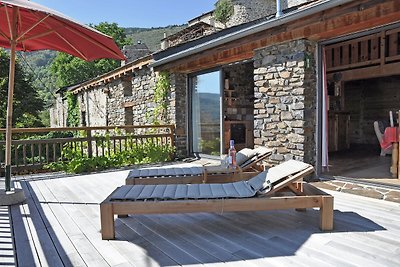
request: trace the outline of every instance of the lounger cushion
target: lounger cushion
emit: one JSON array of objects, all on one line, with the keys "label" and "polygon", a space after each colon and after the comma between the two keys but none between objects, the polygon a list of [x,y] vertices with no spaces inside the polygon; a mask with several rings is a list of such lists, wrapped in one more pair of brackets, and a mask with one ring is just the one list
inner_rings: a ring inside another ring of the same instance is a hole
[{"label": "lounger cushion", "polygon": [[191,176],[202,175],[204,171],[203,166],[198,164],[182,164],[178,165],[174,165],[158,167],[141,168],[132,170],[129,173],[127,178],[134,178],[155,177],[166,177],[187,176]]},{"label": "lounger cushion", "polygon": [[166,184],[152,185],[128,185],[122,186],[112,194],[110,199],[114,201],[138,200],[151,199],[196,199],[219,198],[234,198],[251,197],[255,195],[254,191],[244,180],[239,182],[222,184],[172,184],[164,185]]},{"label": "lounger cushion", "polygon": [[311,166],[311,165],[306,163],[294,160],[290,160],[273,167],[265,171],[260,173],[256,176],[248,180],[248,182],[252,188],[260,193],[265,193],[271,190],[273,185],[279,182],[286,177],[297,173]]},{"label": "lounger cushion", "polygon": [[253,149],[245,148],[236,153],[236,164],[240,166],[246,161],[253,157],[256,153]]},{"label": "lounger cushion", "polygon": [[266,171],[262,172],[253,178],[247,181],[241,181],[232,183],[214,184],[168,184],[146,185],[126,185],[119,188],[110,196],[110,200],[117,201],[124,201],[154,199],[191,199],[236,198],[252,197],[261,192],[268,192],[274,184],[289,176],[297,173],[309,167],[311,165],[298,161],[291,160],[271,168]]}]

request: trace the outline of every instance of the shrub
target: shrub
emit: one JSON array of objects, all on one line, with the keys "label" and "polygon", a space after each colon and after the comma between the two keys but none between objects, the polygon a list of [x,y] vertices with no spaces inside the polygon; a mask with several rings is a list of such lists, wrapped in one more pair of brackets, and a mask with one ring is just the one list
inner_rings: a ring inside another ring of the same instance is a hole
[{"label": "shrub", "polygon": [[113,152],[106,155],[89,158],[86,154],[83,155],[79,150],[73,150],[68,146],[64,146],[63,151],[63,157],[64,161],[53,163],[46,165],[46,168],[56,171],[64,171],[70,173],[78,173],[98,171],[113,168],[118,168],[135,164],[140,164],[160,162],[171,160],[171,156],[174,152],[174,148],[169,145],[161,145],[147,141],[146,143],[140,144],[131,143],[128,149],[125,149],[120,152]]}]

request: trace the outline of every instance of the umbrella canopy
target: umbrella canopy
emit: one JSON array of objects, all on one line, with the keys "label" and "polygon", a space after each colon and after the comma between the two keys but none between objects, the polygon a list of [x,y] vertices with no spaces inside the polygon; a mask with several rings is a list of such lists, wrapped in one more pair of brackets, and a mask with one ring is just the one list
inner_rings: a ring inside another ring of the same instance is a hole
[{"label": "umbrella canopy", "polygon": [[58,12],[30,1],[24,0],[0,0],[0,47],[10,48],[10,60],[9,83],[7,106],[6,141],[5,174],[6,172],[6,191],[10,191],[11,177],[11,153],[12,107],[14,86],[15,66],[15,54],[16,50],[27,51],[34,51],[47,49],[59,51],[67,53],[88,61],[101,58],[124,59],[124,56],[111,37],[103,34],[89,27],[79,23]]},{"label": "umbrella canopy", "polygon": [[[111,37],[101,33],[85,25],[79,23],[58,12],[32,2],[24,0],[0,0],[0,46],[6,48],[11,48],[11,41],[13,38],[16,43],[16,49],[24,51],[33,51],[46,49],[62,51],[88,61],[101,58],[124,59],[124,56]],[[13,26],[17,27],[16,37],[12,38]],[[13,10],[16,10],[16,18],[13,17]]]}]

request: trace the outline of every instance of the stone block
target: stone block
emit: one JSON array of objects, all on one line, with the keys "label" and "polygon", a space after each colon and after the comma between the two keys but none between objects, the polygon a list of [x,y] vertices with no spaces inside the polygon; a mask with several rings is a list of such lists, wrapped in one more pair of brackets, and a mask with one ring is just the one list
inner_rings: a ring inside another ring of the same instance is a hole
[{"label": "stone block", "polygon": [[266,74],[268,70],[267,68],[258,68],[254,69],[254,74]]},{"label": "stone block", "polygon": [[266,111],[268,114],[273,114],[275,110],[275,108],[271,107],[273,108],[267,108]]},{"label": "stone block", "polygon": [[283,122],[279,122],[281,123],[277,123],[279,124],[277,125],[279,129],[285,129],[289,126],[285,123]]},{"label": "stone block", "polygon": [[293,111],[294,118],[297,120],[304,120],[304,111],[300,110],[295,110],[297,111]]},{"label": "stone block", "polygon": [[288,137],[289,142],[294,144],[299,143],[304,143],[305,137],[301,135],[297,134],[290,134],[286,137]]},{"label": "stone block", "polygon": [[[271,79],[273,80],[268,80],[268,85],[272,87],[276,87],[276,86],[280,85],[280,81],[276,79]],[[263,84],[259,86],[265,85]]]},{"label": "stone block", "polygon": [[291,112],[287,111],[283,111],[280,116],[281,120],[292,120],[293,118],[293,116]]},{"label": "stone block", "polygon": [[280,115],[271,115],[271,119],[273,122],[277,122],[282,121],[280,119]]},{"label": "stone block", "polygon": [[282,155],[277,154],[273,154],[270,156],[271,160],[282,161],[284,160],[284,156]]},{"label": "stone block", "polygon": [[256,103],[255,105],[254,103],[254,108],[257,109],[264,109],[265,108],[265,104],[263,103]]},{"label": "stone block", "polygon": [[284,79],[288,79],[291,75],[292,74],[288,71],[283,71],[279,72],[280,77]]},{"label": "stone block", "polygon": [[269,80],[277,77],[274,76],[277,74],[273,73],[268,73],[263,77],[267,80]]},{"label": "stone block", "polygon": [[277,149],[277,153],[280,154],[285,154],[289,153],[289,150],[285,147],[278,147]]},{"label": "stone block", "polygon": [[280,103],[280,98],[278,97],[270,97],[269,99],[269,103],[272,104],[276,104]]},{"label": "stone block", "polygon": [[298,103],[294,103],[291,105],[291,109],[296,110],[304,109],[305,107],[303,102],[296,102]]},{"label": "stone block", "polygon": [[[285,97],[283,97],[281,98],[281,102],[284,104],[289,104],[293,103],[293,97],[289,96]],[[287,92],[284,93],[288,94]]]},{"label": "stone block", "polygon": [[285,91],[278,91],[276,94],[276,96],[285,96],[289,95],[289,92]]},{"label": "stone block", "polygon": [[259,81],[256,81],[254,84],[256,85],[254,86],[261,87],[265,86],[266,82],[263,80]]},{"label": "stone block", "polygon": [[295,128],[293,129],[296,134],[304,134],[305,130],[302,128]]},{"label": "stone block", "polygon": [[305,122],[301,120],[295,120],[297,121],[292,121],[290,122],[290,126],[293,127],[298,128],[296,127],[300,128],[304,126]]}]

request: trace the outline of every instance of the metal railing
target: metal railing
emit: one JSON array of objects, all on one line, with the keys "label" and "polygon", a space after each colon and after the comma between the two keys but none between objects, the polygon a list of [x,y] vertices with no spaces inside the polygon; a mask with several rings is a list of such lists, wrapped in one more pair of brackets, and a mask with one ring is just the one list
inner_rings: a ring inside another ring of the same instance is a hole
[{"label": "metal railing", "polygon": [[[17,172],[42,169],[45,164],[64,160],[63,151],[67,146],[73,151],[89,157],[106,156],[126,150],[132,149],[133,146],[139,147],[149,143],[160,145],[167,145],[174,146],[174,140],[175,130],[174,125],[145,125],[143,126],[115,126],[93,127],[35,128],[14,128],[12,131],[13,136],[11,153],[12,155],[12,168],[13,172]],[[5,160],[5,143],[4,139],[5,129],[0,129],[0,162],[3,167]],[[64,136],[62,137],[49,137],[49,133],[53,133],[54,136]],[[0,172],[5,171],[2,167]]]}]

